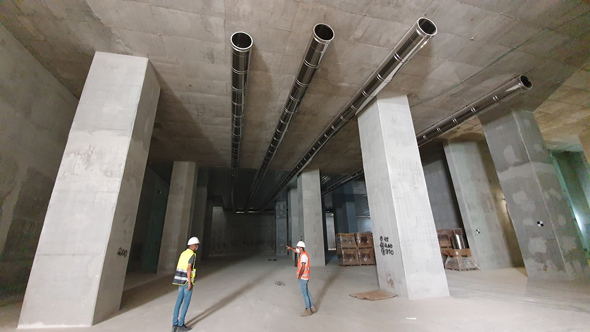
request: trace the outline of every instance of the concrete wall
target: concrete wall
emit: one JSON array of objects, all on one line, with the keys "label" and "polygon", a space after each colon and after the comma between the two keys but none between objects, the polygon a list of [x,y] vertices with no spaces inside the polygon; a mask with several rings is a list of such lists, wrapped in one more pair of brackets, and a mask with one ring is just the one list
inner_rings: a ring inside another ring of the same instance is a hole
[{"label": "concrete wall", "polygon": [[0,24],[0,143],[0,214],[0,300],[14,294],[24,293],[51,194],[77,104],[77,99],[34,58],[4,27]]},{"label": "concrete wall", "polygon": [[421,159],[429,197],[436,227],[436,229],[457,228],[463,228],[463,224],[457,202],[453,186],[451,177],[449,172],[442,145],[433,143],[427,146],[427,149],[421,149]]},{"label": "concrete wall", "polygon": [[228,211],[224,211],[221,207],[217,206],[213,208],[210,242],[210,255],[228,255],[244,253],[275,253],[275,219],[274,215],[249,214],[237,214]]}]

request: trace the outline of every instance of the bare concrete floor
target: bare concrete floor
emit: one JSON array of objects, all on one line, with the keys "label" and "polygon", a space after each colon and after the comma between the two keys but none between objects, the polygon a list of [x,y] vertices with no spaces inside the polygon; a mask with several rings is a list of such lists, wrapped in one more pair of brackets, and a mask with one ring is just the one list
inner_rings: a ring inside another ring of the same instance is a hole
[{"label": "bare concrete floor", "polygon": [[[528,283],[522,269],[505,269],[492,271],[460,272],[447,272],[452,297],[410,301],[402,298],[371,302],[351,298],[350,293],[377,289],[376,271],[374,266],[356,267],[340,267],[333,263],[325,267],[313,267],[310,288],[318,312],[311,317],[303,318],[299,317],[303,304],[296,280],[295,269],[287,257],[271,262],[266,255],[239,259],[214,259],[201,266],[192,302],[187,315],[187,325],[195,326],[194,331],[365,331],[369,329],[381,331],[590,331],[590,281],[550,283]],[[51,329],[50,331],[170,331],[172,308],[176,298],[176,288],[171,285],[171,276],[161,277],[138,273],[128,276],[121,312],[113,318],[90,328]],[[15,331],[21,303],[0,308],[0,331]],[[277,281],[283,282],[285,286],[277,285]]]}]

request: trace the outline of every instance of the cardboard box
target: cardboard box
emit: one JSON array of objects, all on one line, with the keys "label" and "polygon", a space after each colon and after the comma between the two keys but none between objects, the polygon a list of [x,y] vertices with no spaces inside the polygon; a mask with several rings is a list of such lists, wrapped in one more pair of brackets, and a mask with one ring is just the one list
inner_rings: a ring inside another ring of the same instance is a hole
[{"label": "cardboard box", "polygon": [[337,251],[339,252],[344,249],[357,249],[356,238],[356,237],[355,233],[340,233],[336,234],[336,241]]},{"label": "cardboard box", "polygon": [[358,250],[356,249],[342,249],[341,254],[340,256],[339,254],[339,264],[342,266],[356,266],[360,265],[359,263],[358,254]]},{"label": "cardboard box", "polygon": [[375,265],[375,258],[374,249],[372,248],[361,248],[363,249],[358,249],[358,253],[359,261],[360,265]]},{"label": "cardboard box", "polygon": [[357,247],[360,248],[373,248],[374,244],[373,243],[373,236],[371,232],[358,232],[360,233],[356,233],[356,239]]}]

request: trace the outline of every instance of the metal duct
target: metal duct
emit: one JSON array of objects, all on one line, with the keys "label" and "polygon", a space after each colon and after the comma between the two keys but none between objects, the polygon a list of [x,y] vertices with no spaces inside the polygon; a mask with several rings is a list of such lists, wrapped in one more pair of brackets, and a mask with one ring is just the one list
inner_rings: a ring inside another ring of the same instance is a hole
[{"label": "metal duct", "polygon": [[[525,75],[519,75],[488,94],[460,110],[449,117],[430,127],[417,135],[418,146],[421,146],[457,127],[475,116],[483,113],[504,102],[520,93],[532,89],[532,83]],[[322,196],[364,175],[363,168],[339,179],[326,187],[322,192]]]},{"label": "metal duct", "polygon": [[422,146],[437,137],[455,128],[466,121],[490,109],[522,92],[532,88],[532,83],[525,75],[519,75],[486,95],[455,113],[449,117],[428,128],[417,135],[418,146]]},{"label": "metal duct", "polygon": [[330,26],[321,23],[315,25],[313,29],[313,34],[308,46],[299,70],[284,106],[283,111],[276,127],[275,132],[267,150],[266,154],[253,183],[246,207],[251,199],[257,192],[265,176],[278,148],[282,141],[290,123],[301,102],[310,83],[330,43],[334,37],[334,32]]},{"label": "metal duct", "polygon": [[393,77],[437,32],[435,24],[430,20],[424,17],[417,20],[377,69],[354,96],[351,100],[319,137],[300,160],[295,167],[280,184],[271,195],[269,199],[265,202],[263,207],[267,205],[293,177],[297,176],[309,163],[312,159],[327,142],[339,131],[359,112],[391,81]]},{"label": "metal duct", "polygon": [[253,44],[253,40],[251,36],[245,32],[240,31],[234,33],[230,38],[232,49],[231,98],[232,106],[232,121],[231,152],[231,166],[232,188],[231,192],[232,208],[234,207],[234,189],[237,182],[239,165],[241,141],[243,130],[243,118],[246,95],[247,78],[250,56],[250,52]]},{"label": "metal duct", "polygon": [[322,190],[321,195],[324,196],[335,190],[340,187],[361,177],[365,174],[363,168],[360,169],[350,174],[340,178],[330,183],[323,189]]}]

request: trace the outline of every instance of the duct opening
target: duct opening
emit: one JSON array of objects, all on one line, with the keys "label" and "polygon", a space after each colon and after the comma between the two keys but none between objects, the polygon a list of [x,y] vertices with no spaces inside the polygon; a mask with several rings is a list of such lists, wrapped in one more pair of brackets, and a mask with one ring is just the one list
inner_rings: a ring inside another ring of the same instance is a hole
[{"label": "duct opening", "polygon": [[244,32],[236,32],[231,36],[231,40],[232,46],[234,49],[244,51],[249,49],[252,45],[253,41],[251,37],[251,36]]},{"label": "duct opening", "polygon": [[331,41],[334,37],[334,32],[331,27],[325,24],[316,24],[314,28],[314,35],[323,42],[327,42]]},{"label": "duct opening", "polygon": [[432,35],[436,34],[437,30],[436,25],[430,20],[426,18],[420,18],[418,21],[418,25],[420,28],[425,34]]},{"label": "duct opening", "polygon": [[522,75],[519,77],[520,81],[526,89],[528,89],[532,88],[532,82],[524,75]]}]

